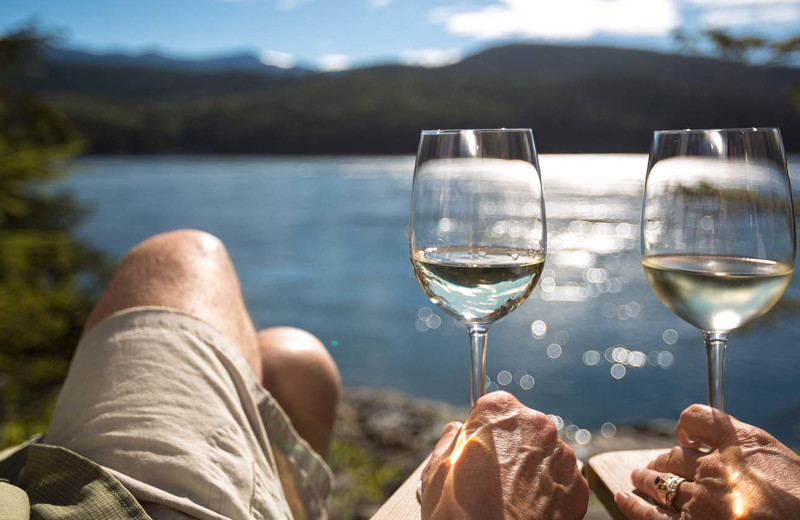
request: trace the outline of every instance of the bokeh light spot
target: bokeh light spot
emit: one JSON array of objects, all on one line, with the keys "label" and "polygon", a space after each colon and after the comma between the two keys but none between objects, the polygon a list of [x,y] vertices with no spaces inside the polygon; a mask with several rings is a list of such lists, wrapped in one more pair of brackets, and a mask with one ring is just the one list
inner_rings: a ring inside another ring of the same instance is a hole
[{"label": "bokeh light spot", "polygon": [[585,365],[590,366],[596,366],[601,363],[602,356],[598,351],[594,350],[589,350],[584,353],[583,357],[583,361]]},{"label": "bokeh light spot", "polygon": [[639,351],[634,351],[629,353],[628,360],[628,365],[638,368],[643,367],[647,360],[647,356],[643,352]]},{"label": "bokeh light spot", "polygon": [[617,429],[614,423],[609,422],[605,422],[601,427],[601,433],[603,437],[608,438],[614,437],[616,433]]},{"label": "bokeh light spot", "polygon": [[499,385],[505,386],[511,383],[513,379],[512,375],[508,370],[503,370],[498,373],[497,377],[497,381]]},{"label": "bokeh light spot", "polygon": [[657,357],[657,362],[660,367],[664,369],[667,369],[671,367],[674,361],[674,357],[672,353],[668,351],[661,351]]},{"label": "bokeh light spot", "polygon": [[534,338],[538,339],[542,339],[546,335],[547,331],[547,324],[541,320],[537,320],[532,323],[530,328],[531,334]]},{"label": "bokeh light spot", "polygon": [[559,431],[563,428],[564,424],[563,420],[560,416],[551,414],[547,416],[554,422],[554,423],[556,427]]},{"label": "bokeh light spot", "polygon": [[526,374],[520,380],[520,387],[525,390],[529,390],[533,388],[535,384],[535,380],[532,375]]}]

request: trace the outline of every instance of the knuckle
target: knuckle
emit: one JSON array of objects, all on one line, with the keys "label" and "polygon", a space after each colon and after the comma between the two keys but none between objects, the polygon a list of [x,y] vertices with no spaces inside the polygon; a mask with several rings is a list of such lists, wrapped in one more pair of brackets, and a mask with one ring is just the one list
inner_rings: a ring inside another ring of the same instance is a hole
[{"label": "knuckle", "polygon": [[560,455],[561,463],[566,466],[573,466],[577,469],[577,458],[573,449],[569,445],[564,442],[559,440],[557,447],[557,449]]},{"label": "knuckle", "polygon": [[529,422],[538,429],[545,430],[551,430],[555,433],[557,430],[555,424],[548,416],[538,411],[529,408],[525,408],[524,415]]},{"label": "knuckle", "polygon": [[546,415],[540,412],[525,407],[520,413],[520,418],[527,423],[532,430],[547,443],[552,444],[558,439],[558,430],[554,422]]},{"label": "knuckle", "polygon": [[495,412],[502,411],[506,411],[521,406],[518,400],[509,393],[502,391],[496,391],[485,395],[478,399],[475,407],[477,411]]},{"label": "knuckle", "polygon": [[442,432],[441,436],[443,436],[447,434],[452,431],[460,429],[461,425],[463,425],[459,422],[457,421],[453,421],[446,424],[443,429]]},{"label": "knuckle", "polygon": [[698,473],[707,478],[711,478],[724,473],[724,464],[716,454],[711,454],[706,456],[705,456],[698,460]]},{"label": "knuckle", "polygon": [[706,413],[708,408],[706,405],[698,404],[692,404],[684,410],[681,414],[681,419],[686,417],[702,415]]},{"label": "knuckle", "polygon": [[752,443],[758,446],[762,447],[771,445],[775,439],[770,434],[758,428],[747,425],[740,430],[745,438],[749,438]]},{"label": "knuckle", "polygon": [[670,449],[667,453],[665,459],[666,466],[670,466],[679,462],[683,455],[683,450],[677,446]]},{"label": "knuckle", "polygon": [[558,431],[554,423],[545,416],[541,416],[541,413],[535,424],[537,428],[542,434],[547,442],[552,443],[559,439]]}]

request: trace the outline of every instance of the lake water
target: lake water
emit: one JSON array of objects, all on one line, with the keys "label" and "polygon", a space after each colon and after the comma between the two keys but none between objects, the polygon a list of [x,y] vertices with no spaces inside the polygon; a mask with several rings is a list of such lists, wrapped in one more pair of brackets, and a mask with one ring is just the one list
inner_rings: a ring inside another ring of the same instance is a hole
[{"label": "lake water", "polygon": [[[326,343],[340,367],[346,385],[392,387],[414,395],[468,404],[469,366],[466,332],[429,302],[413,277],[408,257],[407,224],[414,157],[323,157],[307,158],[167,157],[163,158],[85,158],[75,162],[66,184],[93,212],[80,228],[80,235],[116,259],[149,235],[177,228],[201,228],[223,239],[241,277],[245,298],[257,326],[290,325],[307,328]],[[651,292],[638,259],[640,200],[647,158],[642,155],[543,155],[541,161],[548,222],[548,252],[545,272],[533,298],[490,330],[487,371],[494,384],[515,394],[522,402],[599,435],[603,423],[627,424],[646,418],[676,418],[684,406],[706,400],[706,361],[700,333],[669,312]],[[746,329],[731,334],[727,358],[726,409],[739,418],[768,429],[788,444],[800,445],[799,318],[788,311],[776,310]],[[790,161],[794,185],[800,187],[800,157]],[[795,278],[785,297],[800,299],[800,276]]]}]

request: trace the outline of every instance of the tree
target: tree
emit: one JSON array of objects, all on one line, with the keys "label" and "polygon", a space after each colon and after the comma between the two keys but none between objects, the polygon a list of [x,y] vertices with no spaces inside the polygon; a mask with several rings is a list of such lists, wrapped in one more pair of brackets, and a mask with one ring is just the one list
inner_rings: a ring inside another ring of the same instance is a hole
[{"label": "tree", "polygon": [[47,411],[66,373],[70,358],[95,295],[102,285],[105,262],[103,256],[76,239],[73,232],[84,212],[67,193],[55,191],[49,182],[62,176],[64,162],[79,152],[83,144],[79,135],[63,115],[35,97],[10,87],[7,80],[9,72],[30,62],[46,39],[32,27],[27,27],[0,38],[0,339],[0,447],[19,441],[44,426],[48,415]]},{"label": "tree", "polygon": [[[771,67],[778,66],[797,65],[797,60],[800,55],[800,35],[781,40],[769,40],[760,36],[750,35],[736,37],[722,29],[713,28],[703,30],[693,35],[679,30],[673,35],[677,44],[686,52],[692,54],[701,54],[700,48],[710,48],[712,54],[722,59],[738,63]],[[787,93],[796,111],[800,114],[800,86],[792,86],[788,88]]]},{"label": "tree", "polygon": [[700,54],[705,50],[722,59],[745,64],[767,66],[777,66],[795,64],[796,56],[800,56],[800,36],[779,40],[772,40],[756,35],[735,36],[722,29],[714,28],[703,30],[695,34],[687,33],[680,30],[674,34],[674,38],[683,51],[692,54]]}]

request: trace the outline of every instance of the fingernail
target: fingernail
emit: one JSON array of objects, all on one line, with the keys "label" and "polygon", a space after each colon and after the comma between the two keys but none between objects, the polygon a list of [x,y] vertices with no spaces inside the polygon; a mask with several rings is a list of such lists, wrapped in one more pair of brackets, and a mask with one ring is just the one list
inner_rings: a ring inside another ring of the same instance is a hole
[{"label": "fingernail", "polygon": [[624,501],[628,499],[629,495],[627,492],[620,492],[615,495],[615,502],[618,503]]}]

